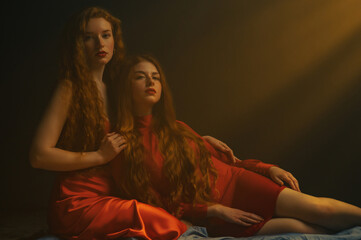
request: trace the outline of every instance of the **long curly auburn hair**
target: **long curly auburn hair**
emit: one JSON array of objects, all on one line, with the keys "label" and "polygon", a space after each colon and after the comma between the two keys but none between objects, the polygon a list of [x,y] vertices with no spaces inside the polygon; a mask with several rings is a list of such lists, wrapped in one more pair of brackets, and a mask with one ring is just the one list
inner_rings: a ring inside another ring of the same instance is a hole
[{"label": "long curly auburn hair", "polygon": [[[210,158],[210,154],[207,150],[202,139],[195,134],[186,126],[176,121],[176,117],[171,94],[160,65],[153,57],[146,55],[142,55],[129,58],[124,64],[122,68],[122,78],[120,82],[118,94],[118,113],[115,125],[116,130],[126,137],[127,141],[127,147],[122,153],[122,168],[116,171],[121,171],[119,175],[120,190],[122,197],[129,198],[134,198],[140,201],[165,208],[177,216],[180,202],[193,203],[206,203],[210,202],[211,196],[211,189],[217,177],[217,173]],[[169,181],[170,193],[167,199],[159,199],[152,189],[150,182],[149,175],[144,162],[146,152],[143,146],[141,135],[135,127],[133,108],[131,85],[131,71],[134,66],[143,61],[147,61],[154,64],[160,74],[160,79],[162,87],[162,94],[159,102],[154,105],[152,113],[152,120],[151,127],[159,142],[159,149],[164,159],[163,172]]]},{"label": "long curly auburn hair", "polygon": [[57,145],[64,149],[75,151],[93,151],[99,148],[100,142],[105,133],[105,124],[106,118],[104,105],[95,82],[92,79],[86,57],[84,40],[87,23],[93,18],[103,18],[111,24],[114,41],[114,53],[112,58],[107,64],[104,71],[103,81],[109,86],[117,76],[117,69],[123,60],[124,56],[124,48],[121,29],[121,23],[119,19],[113,16],[106,10],[96,7],[89,7],[74,15],[66,25],[62,35],[60,50],[60,81],[64,81],[65,86],[70,88],[72,94],[71,101],[66,121]]}]

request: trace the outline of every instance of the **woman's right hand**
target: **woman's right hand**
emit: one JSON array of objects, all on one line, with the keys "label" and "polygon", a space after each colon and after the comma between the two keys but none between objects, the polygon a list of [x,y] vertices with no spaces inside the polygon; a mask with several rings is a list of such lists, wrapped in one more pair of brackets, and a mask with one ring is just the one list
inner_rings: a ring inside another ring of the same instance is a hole
[{"label": "woman's right hand", "polygon": [[100,147],[98,151],[99,154],[102,158],[102,162],[103,164],[107,163],[117,156],[123,149],[127,146],[125,138],[119,134],[114,132],[110,133],[109,133],[102,139]]},{"label": "woman's right hand", "polygon": [[255,224],[259,223],[264,220],[263,218],[255,214],[243,211],[239,209],[227,207],[219,204],[214,204],[216,205],[210,206],[208,208],[208,216],[214,217],[218,217],[228,222],[238,224],[244,226],[252,226],[250,225]]}]

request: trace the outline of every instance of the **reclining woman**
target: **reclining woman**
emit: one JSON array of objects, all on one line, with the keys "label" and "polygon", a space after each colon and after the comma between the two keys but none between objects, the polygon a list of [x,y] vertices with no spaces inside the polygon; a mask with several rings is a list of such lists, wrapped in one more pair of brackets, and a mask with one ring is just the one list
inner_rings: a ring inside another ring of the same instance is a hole
[{"label": "reclining woman", "polygon": [[[228,156],[216,150],[184,123],[176,120],[170,91],[161,68],[157,61],[150,56],[143,55],[129,58],[124,66],[122,79],[119,88],[119,108],[116,128],[127,141],[127,146],[111,164],[114,179],[122,199],[136,199],[141,202],[164,208],[178,218],[186,219],[194,224],[206,226],[210,236],[232,236],[237,237],[294,232],[303,233],[327,233],[361,225],[361,208],[332,199],[314,197],[300,192],[297,181],[291,174],[273,165],[266,164],[256,160],[239,160],[234,164]],[[285,181],[291,188],[279,185],[281,180]]]},{"label": "reclining woman", "polygon": [[[132,200],[125,200],[111,195],[114,189],[108,164],[126,145],[125,139],[118,134],[113,132],[109,133],[108,106],[107,95],[107,89],[112,89],[111,84],[115,79],[119,82],[118,69],[123,60],[124,54],[120,21],[104,9],[94,7],[90,7],[73,16],[67,25],[63,34],[60,67],[61,80],[50,104],[38,128],[30,154],[30,160],[33,167],[59,172],[50,205],[49,222],[50,232],[66,239],[113,239],[119,237],[139,237],[147,239],[176,239],[187,229],[186,225],[162,209]],[[211,142],[221,147],[215,139],[209,138]],[[231,156],[231,151],[226,149]]]}]

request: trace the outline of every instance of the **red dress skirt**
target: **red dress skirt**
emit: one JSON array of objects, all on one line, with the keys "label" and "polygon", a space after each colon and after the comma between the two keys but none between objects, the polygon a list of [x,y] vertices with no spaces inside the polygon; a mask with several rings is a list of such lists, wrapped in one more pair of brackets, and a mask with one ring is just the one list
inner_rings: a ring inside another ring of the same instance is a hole
[{"label": "red dress skirt", "polygon": [[85,173],[79,172],[59,174],[54,190],[50,206],[49,216],[48,220],[51,233],[66,239],[81,239],[88,240],[115,239],[121,237],[139,237],[143,239],[176,239],[187,229],[185,225],[176,218],[160,208],[153,207],[135,200],[125,200],[112,196],[113,183],[107,171],[103,168],[98,168]]}]

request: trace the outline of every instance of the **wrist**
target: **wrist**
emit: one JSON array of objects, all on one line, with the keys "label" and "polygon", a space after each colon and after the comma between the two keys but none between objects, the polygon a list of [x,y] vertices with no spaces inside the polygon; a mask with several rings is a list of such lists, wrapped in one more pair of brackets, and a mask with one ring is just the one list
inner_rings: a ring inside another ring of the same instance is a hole
[{"label": "wrist", "polygon": [[219,209],[221,205],[219,204],[213,204],[215,205],[208,206],[207,211],[207,217],[213,217],[218,216],[219,212]]},{"label": "wrist", "polygon": [[209,143],[210,141],[209,137],[207,134],[206,136],[202,136],[202,139]]},{"label": "wrist", "polygon": [[94,152],[93,151],[93,156],[94,156],[93,160],[95,164],[95,166],[105,164],[106,162],[106,158],[101,150],[99,150]]},{"label": "wrist", "polygon": [[272,166],[268,168],[268,173],[272,173],[270,172],[277,168],[279,167],[276,166]]}]

